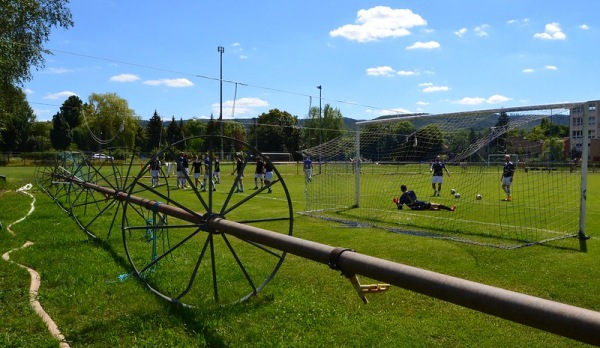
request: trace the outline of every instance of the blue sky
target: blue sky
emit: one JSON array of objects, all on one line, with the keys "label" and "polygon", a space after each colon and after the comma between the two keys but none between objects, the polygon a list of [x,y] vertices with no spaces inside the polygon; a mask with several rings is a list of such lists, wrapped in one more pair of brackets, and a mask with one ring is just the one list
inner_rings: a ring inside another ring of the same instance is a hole
[{"label": "blue sky", "polygon": [[236,1],[72,0],[70,6],[75,24],[70,30],[55,29],[46,47],[55,53],[46,57],[46,68],[34,72],[34,79],[24,86],[29,101],[39,120],[50,120],[68,96],[76,94],[85,102],[91,93],[115,93],[127,100],[131,109],[143,119],[149,119],[155,110],[166,119],[182,119],[218,117],[220,108],[220,55],[217,48],[223,46],[223,118],[251,118],[276,107],[304,119],[310,106],[319,106],[319,84],[322,105],[329,104],[351,119],[366,120],[388,114],[412,112],[440,113],[580,101],[600,99],[600,25],[597,20],[600,9],[599,0],[558,1],[512,0],[350,1],[346,0],[260,1]]}]

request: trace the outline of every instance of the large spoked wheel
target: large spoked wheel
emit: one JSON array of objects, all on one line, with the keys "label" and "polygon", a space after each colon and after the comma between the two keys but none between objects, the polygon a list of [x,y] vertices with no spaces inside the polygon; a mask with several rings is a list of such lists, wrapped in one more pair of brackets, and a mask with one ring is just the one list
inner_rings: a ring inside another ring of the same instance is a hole
[{"label": "large spoked wheel", "polygon": [[[258,151],[247,144],[231,138],[215,136],[205,136],[182,140],[210,150],[202,154],[210,159],[202,162],[206,170],[197,182],[191,171],[178,180],[177,175],[170,175],[167,184],[153,185],[146,177],[151,176],[150,167],[143,169],[131,186],[123,210],[123,226],[122,233],[126,253],[136,275],[152,291],[168,301],[194,306],[213,303],[232,303],[246,300],[259,292],[275,275],[285,258],[284,252],[209,229],[208,222],[213,218],[218,217],[284,234],[291,235],[293,227],[293,215],[291,199],[283,178],[274,167],[269,187],[258,184],[258,189],[254,189],[254,175],[257,157],[263,157]],[[245,178],[237,173],[230,175],[236,166],[229,160],[220,162],[221,178],[215,177],[215,163],[218,155],[215,150],[224,144],[238,150],[245,170]],[[161,158],[180,153],[174,151],[178,144],[174,143],[155,157]],[[241,178],[244,192],[236,192],[243,188],[239,184]],[[171,191],[170,197],[166,194],[168,187]],[[163,162],[163,169],[170,168]],[[190,170],[194,166],[190,158]]]},{"label": "large spoked wheel", "polygon": [[54,160],[36,168],[35,176],[36,182],[41,189],[47,194],[66,212],[70,213],[70,201],[69,194],[71,182],[68,179],[73,176],[73,173],[77,172],[80,165],[82,155],[78,152],[65,152],[58,154]]},{"label": "large spoked wheel", "polygon": [[[128,160],[116,161],[110,155],[113,151],[109,151],[107,156],[100,158],[86,157],[84,165],[74,173],[71,179],[72,184],[69,188],[70,211],[74,219],[86,234],[92,238],[101,238],[108,239],[114,230],[121,228],[121,224],[123,200],[119,198],[119,194],[124,194],[133,181],[132,170],[137,175],[139,168],[138,164],[134,163],[138,157],[136,153],[132,154]],[[97,190],[80,183],[91,183],[110,190],[112,194]]]}]

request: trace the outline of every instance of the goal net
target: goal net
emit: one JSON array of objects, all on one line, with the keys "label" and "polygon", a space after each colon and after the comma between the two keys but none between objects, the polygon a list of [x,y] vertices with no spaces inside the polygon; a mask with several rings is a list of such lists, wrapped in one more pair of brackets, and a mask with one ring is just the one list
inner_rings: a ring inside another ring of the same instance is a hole
[{"label": "goal net", "polygon": [[[336,139],[302,151],[319,164],[306,193],[306,209],[304,214],[354,226],[370,226],[384,228],[395,232],[442,238],[503,248],[514,248],[534,244],[553,242],[580,235],[581,190],[582,174],[581,167],[574,167],[570,160],[571,154],[564,138],[565,130],[568,138],[569,109],[580,104],[557,104],[506,109],[488,110],[438,115],[416,115],[404,117],[391,117],[358,123],[358,130],[345,133]],[[401,211],[392,201],[394,197],[399,197],[401,184],[415,192],[419,200],[437,203],[450,207],[456,205],[455,211],[411,210],[405,206]],[[509,202],[501,182],[505,154],[509,154],[516,168]],[[432,184],[431,163],[439,155],[449,173],[444,170],[440,194],[435,194]]]},{"label": "goal net", "polygon": [[269,158],[271,162],[277,163],[280,162],[294,162],[293,157],[291,153],[281,152],[264,152],[266,153],[262,153],[262,155]]}]

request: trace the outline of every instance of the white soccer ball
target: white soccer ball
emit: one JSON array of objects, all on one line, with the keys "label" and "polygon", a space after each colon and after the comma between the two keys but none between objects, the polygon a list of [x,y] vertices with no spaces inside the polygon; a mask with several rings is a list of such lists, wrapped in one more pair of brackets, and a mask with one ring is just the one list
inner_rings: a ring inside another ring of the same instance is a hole
[{"label": "white soccer ball", "polygon": [[460,198],[461,194],[460,196],[460,193],[455,193],[454,197],[455,195],[455,198]]},{"label": "white soccer ball", "polygon": [[456,192],[456,190],[454,189],[452,189],[450,190],[451,194],[455,194]]},{"label": "white soccer ball", "polygon": [[482,199],[482,195],[481,194],[477,194],[476,197],[477,200],[481,200]]}]

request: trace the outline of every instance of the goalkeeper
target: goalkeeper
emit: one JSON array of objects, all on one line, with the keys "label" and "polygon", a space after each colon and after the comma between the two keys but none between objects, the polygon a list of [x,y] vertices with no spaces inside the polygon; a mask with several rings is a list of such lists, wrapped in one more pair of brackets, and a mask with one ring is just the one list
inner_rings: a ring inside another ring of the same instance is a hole
[{"label": "goalkeeper", "polygon": [[402,209],[403,205],[407,205],[411,210],[436,210],[436,211],[441,209],[445,210],[454,211],[456,207],[454,204],[450,207],[440,204],[431,202],[423,201],[418,200],[413,190],[407,190],[407,185],[401,185],[401,190],[402,194],[400,198],[394,197],[393,202],[397,205],[398,209]]}]

